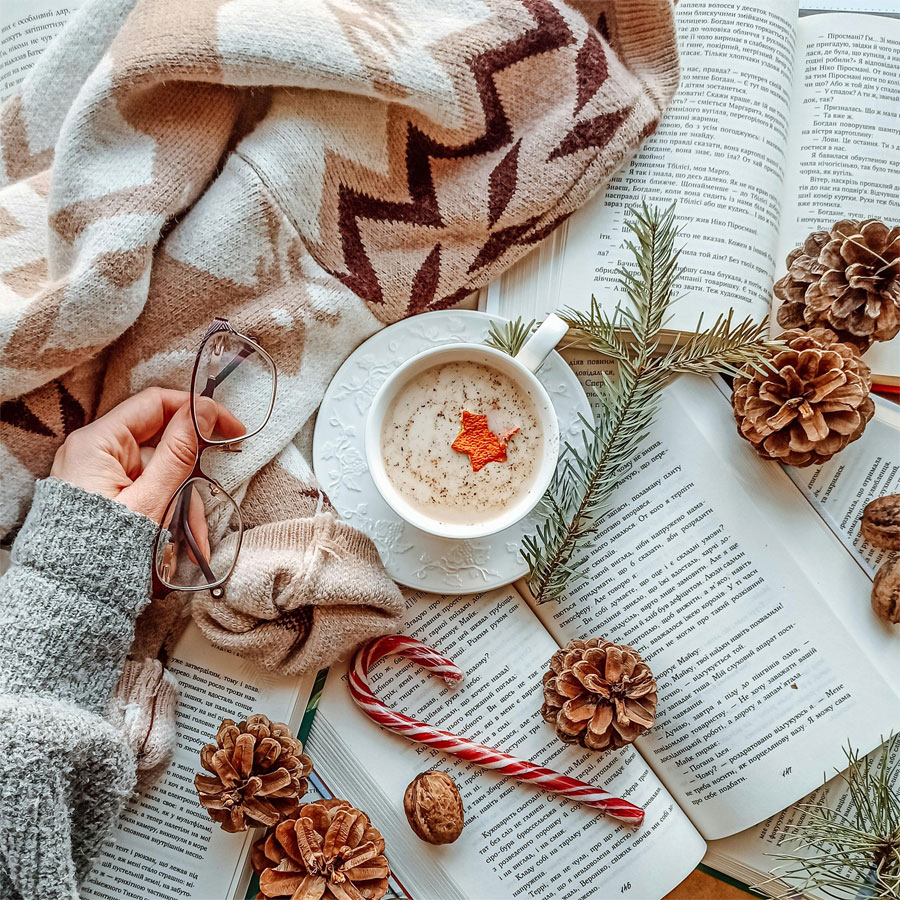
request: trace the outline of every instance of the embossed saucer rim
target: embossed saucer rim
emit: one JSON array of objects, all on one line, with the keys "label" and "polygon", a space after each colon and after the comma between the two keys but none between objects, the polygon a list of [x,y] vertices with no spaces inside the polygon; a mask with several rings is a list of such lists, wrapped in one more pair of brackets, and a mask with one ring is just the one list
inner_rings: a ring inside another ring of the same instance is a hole
[{"label": "embossed saucer rim", "polygon": [[[392,324],[364,341],[343,363],[326,389],[316,422],[313,439],[313,466],[318,480],[343,519],[363,531],[373,540],[392,579],[406,586],[435,593],[470,593],[501,587],[527,574],[519,552],[522,537],[533,530],[537,520],[535,511],[519,523],[495,535],[471,540],[446,539],[422,532],[400,519],[379,495],[366,466],[363,446],[366,412],[379,385],[401,363],[429,345],[462,341],[484,341],[491,323],[505,320],[479,311],[449,310],[423,314]],[[590,406],[580,382],[562,357],[553,351],[538,373],[552,399],[560,421],[560,441],[571,441],[581,433],[580,415],[591,416]]]}]

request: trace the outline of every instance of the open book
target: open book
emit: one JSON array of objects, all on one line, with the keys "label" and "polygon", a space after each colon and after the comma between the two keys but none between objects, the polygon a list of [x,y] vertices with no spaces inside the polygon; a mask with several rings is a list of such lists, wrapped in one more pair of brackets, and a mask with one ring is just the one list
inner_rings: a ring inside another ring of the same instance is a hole
[{"label": "open book", "polygon": [[214,824],[200,804],[194,784],[201,748],[212,740],[223,718],[239,721],[261,711],[274,720],[287,722],[297,732],[315,680],[315,672],[301,679],[266,674],[239,656],[213,648],[192,623],[177,644],[168,665],[178,682],[177,745],[174,758],[163,778],[146,793],[138,795],[126,805],[113,839],[105,846],[80,894],[83,900],[149,900],[153,898],[200,900],[231,900],[244,897],[250,879],[249,854],[251,843],[262,833],[259,828],[240,834],[227,834]]},{"label": "open book", "polygon": [[[773,282],[785,272],[785,256],[812,231],[828,227],[843,218],[878,218],[900,225],[900,95],[896,77],[900,48],[900,23],[894,18],[859,14],[824,14],[798,18],[797,0],[750,0],[741,4],[680,0],[676,15],[682,67],[682,84],[657,133],[604,191],[578,211],[537,249],[486,289],[486,310],[507,317],[540,318],[563,305],[586,309],[593,293],[609,313],[620,299],[615,269],[628,260],[622,230],[627,208],[642,203],[665,205],[677,201],[677,215],[684,224],[681,289],[686,292],[668,326],[671,331],[694,332],[702,312],[706,326],[733,307],[737,318],[771,319],[773,334],[781,331],[773,316],[779,301],[772,295]],[[876,345],[865,355],[877,384],[900,385],[900,339]]]},{"label": "open book", "polygon": [[68,0],[66,5],[49,3],[45,0],[3,0],[0,10],[0,103],[4,102],[24,79],[38,57],[62,28],[75,9],[80,5],[81,0]]},{"label": "open book", "polygon": [[[878,551],[856,545],[857,518],[869,498],[900,489],[897,410],[885,401],[862,438],[826,466],[790,472],[760,459],[736,434],[728,399],[714,382],[684,375],[666,390],[657,421],[618,485],[590,556],[590,576],[560,600],[533,608],[515,588],[462,597],[408,594],[407,631],[458,663],[467,674],[461,685],[451,689],[410,663],[380,665],[371,678],[377,694],[388,704],[424,721],[605,787],[646,809],[645,823],[632,830],[577,804],[512,782],[379,729],[354,705],[346,688],[346,670],[332,669],[307,745],[329,786],[364,808],[384,834],[398,877],[414,900],[623,897],[660,899],[708,854],[716,866],[753,881],[773,864],[765,859],[774,826],[759,824],[822,785],[823,774],[843,767],[847,740],[866,753],[900,725],[896,678],[900,637],[871,613],[868,600]],[[594,635],[633,645],[647,659],[659,682],[657,725],[632,747],[603,755],[560,743],[540,716],[542,675],[553,652],[572,639]],[[416,774],[436,765],[454,775],[465,801],[467,825],[456,844],[438,848],[421,843],[404,821],[403,790]],[[589,358],[577,364],[585,381],[591,374]]]}]

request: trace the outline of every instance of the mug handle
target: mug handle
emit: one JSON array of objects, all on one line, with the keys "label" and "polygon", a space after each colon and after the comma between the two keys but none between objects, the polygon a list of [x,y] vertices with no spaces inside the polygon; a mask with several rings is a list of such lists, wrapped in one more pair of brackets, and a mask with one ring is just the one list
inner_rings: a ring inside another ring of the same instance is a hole
[{"label": "mug handle", "polygon": [[514,359],[534,373],[547,356],[567,332],[569,327],[561,318],[554,314],[550,314],[523,346]]}]

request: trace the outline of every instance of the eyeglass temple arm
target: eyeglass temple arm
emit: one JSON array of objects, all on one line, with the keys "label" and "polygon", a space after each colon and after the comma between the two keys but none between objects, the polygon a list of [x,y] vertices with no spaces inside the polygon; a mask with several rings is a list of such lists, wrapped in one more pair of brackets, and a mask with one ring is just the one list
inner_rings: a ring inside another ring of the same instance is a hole
[{"label": "eyeglass temple arm", "polygon": [[208,397],[212,397],[215,388],[225,380],[251,353],[256,352],[250,347],[243,347],[232,359],[216,376],[209,375],[204,389],[200,392],[200,396]]},{"label": "eyeglass temple arm", "polygon": [[172,521],[179,523],[172,531],[172,543],[180,542],[182,535],[187,542],[199,567],[210,584],[215,583],[216,578],[198,544],[191,528],[189,520],[189,514],[191,493],[185,490],[178,499]]},{"label": "eyeglass temple arm", "polygon": [[[189,521],[190,503],[190,494],[186,492],[179,497],[173,520],[178,522],[180,526],[174,532],[172,536],[173,541],[178,541],[183,534],[201,570],[210,583],[216,582],[216,578],[202,552],[194,535]],[[230,375],[246,358],[250,353],[254,352],[252,348],[246,347],[237,353],[229,363],[215,376],[209,376],[201,396],[212,397],[216,387]]]}]

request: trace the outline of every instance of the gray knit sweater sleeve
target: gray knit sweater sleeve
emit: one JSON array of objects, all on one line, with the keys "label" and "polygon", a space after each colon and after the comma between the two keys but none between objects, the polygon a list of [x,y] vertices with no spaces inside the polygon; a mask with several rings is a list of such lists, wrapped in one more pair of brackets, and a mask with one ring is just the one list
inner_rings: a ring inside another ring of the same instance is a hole
[{"label": "gray knit sweater sleeve", "polygon": [[0,900],[50,900],[78,898],[78,887],[105,838],[110,834],[122,802],[134,783],[134,760],[120,733],[101,717],[132,642],[135,618],[149,599],[151,546],[156,524],[120,504],[54,479],[46,479],[36,485],[33,506],[13,547],[10,570],[0,579]]}]

